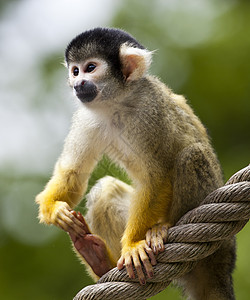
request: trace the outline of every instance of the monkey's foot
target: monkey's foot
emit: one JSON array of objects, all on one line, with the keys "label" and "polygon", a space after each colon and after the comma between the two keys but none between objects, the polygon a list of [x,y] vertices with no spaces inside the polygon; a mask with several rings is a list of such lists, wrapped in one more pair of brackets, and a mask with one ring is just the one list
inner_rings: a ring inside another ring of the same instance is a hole
[{"label": "monkey's foot", "polygon": [[153,250],[154,254],[157,254],[164,251],[164,243],[166,243],[167,239],[167,234],[168,228],[171,226],[167,223],[163,223],[165,224],[157,224],[147,231],[146,236],[146,241],[148,246]]},{"label": "monkey's foot", "polygon": [[152,249],[148,247],[145,240],[142,240],[130,246],[125,246],[122,250],[122,255],[118,261],[117,264],[117,268],[120,270],[125,266],[128,274],[130,278],[134,279],[135,275],[133,269],[133,264],[134,266],[140,282],[141,284],[145,284],[146,282],[145,276],[142,269],[141,262],[142,262],[148,277],[151,278],[153,277],[153,269],[152,265],[156,265],[156,260],[153,253]]},{"label": "monkey's foot", "polygon": [[98,236],[91,233],[86,222],[84,218],[79,211],[77,214],[74,210],[72,213],[83,225],[86,233],[84,236],[80,237],[73,233],[69,232],[70,237],[73,243],[75,248],[78,252],[86,261],[90,266],[95,274],[100,277],[104,275],[107,272],[113,267],[111,261],[109,257],[108,252],[106,245],[102,239]]}]

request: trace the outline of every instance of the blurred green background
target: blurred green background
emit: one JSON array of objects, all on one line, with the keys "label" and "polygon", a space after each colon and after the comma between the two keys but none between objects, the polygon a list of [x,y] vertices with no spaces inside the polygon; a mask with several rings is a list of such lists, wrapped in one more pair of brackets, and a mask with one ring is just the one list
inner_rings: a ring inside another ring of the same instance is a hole
[{"label": "blurred green background", "polygon": [[[71,116],[75,108],[74,100],[70,90],[67,86],[67,73],[62,64],[65,47],[72,37],[85,30],[95,26],[113,26],[122,28],[128,31],[150,50],[156,50],[151,71],[158,76],[177,93],[185,95],[191,105],[208,129],[224,171],[226,181],[233,173],[249,164],[250,134],[250,3],[246,0],[164,0],[126,0],[122,1],[110,0],[93,0],[89,2],[78,0],[46,0],[42,1],[30,0],[1,0],[0,5],[0,178],[0,298],[7,300],[21,299],[56,300],[72,299],[79,290],[91,282],[72,251],[70,242],[66,234],[58,229],[38,224],[37,209],[34,198],[43,188],[52,172],[54,163],[62,148],[63,141],[69,129]],[[237,299],[248,300],[250,293],[250,225],[248,224],[238,235],[237,263],[234,278]],[[90,183],[107,172],[115,174],[114,168],[106,160],[99,165]],[[151,299],[181,299],[181,294],[174,286]],[[84,210],[84,201],[78,208]]]}]

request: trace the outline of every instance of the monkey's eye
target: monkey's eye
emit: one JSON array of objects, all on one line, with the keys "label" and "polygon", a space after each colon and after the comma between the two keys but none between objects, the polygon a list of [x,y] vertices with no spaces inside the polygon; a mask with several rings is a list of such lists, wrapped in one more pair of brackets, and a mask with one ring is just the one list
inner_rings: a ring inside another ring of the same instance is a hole
[{"label": "monkey's eye", "polygon": [[96,67],[97,66],[92,63],[91,63],[87,65],[85,72],[90,73],[93,71],[94,71],[94,70]]},{"label": "monkey's eye", "polygon": [[72,72],[75,77],[79,75],[79,68],[78,67],[74,67],[73,70],[73,72]]}]

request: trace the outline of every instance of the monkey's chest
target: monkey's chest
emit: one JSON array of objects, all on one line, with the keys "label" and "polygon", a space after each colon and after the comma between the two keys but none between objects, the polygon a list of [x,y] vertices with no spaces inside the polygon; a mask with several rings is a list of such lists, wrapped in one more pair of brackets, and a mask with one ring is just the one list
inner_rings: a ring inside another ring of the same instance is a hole
[{"label": "monkey's chest", "polygon": [[117,136],[109,142],[105,151],[108,156],[121,167],[124,168],[130,177],[135,178],[141,177],[147,173],[145,164],[146,158],[135,145],[131,143],[122,135]]}]

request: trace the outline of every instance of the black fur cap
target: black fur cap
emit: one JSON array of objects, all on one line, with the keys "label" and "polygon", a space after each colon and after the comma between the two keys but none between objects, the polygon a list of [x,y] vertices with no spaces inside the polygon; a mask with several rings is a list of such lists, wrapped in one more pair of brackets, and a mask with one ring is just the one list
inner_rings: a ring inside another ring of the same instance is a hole
[{"label": "black fur cap", "polygon": [[99,57],[105,60],[116,70],[120,69],[119,48],[120,50],[121,45],[127,42],[130,46],[142,49],[146,49],[142,45],[135,40],[131,35],[124,31],[119,29],[109,28],[95,28],[84,32],[75,37],[68,45],[65,52],[65,59],[68,65],[71,62],[80,62],[91,57]]}]

